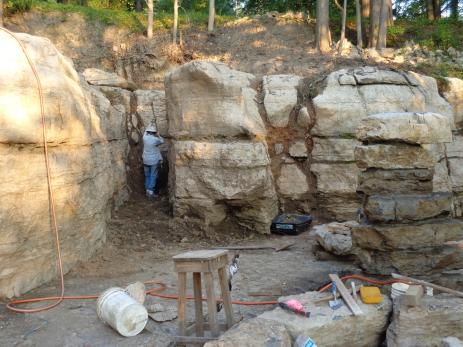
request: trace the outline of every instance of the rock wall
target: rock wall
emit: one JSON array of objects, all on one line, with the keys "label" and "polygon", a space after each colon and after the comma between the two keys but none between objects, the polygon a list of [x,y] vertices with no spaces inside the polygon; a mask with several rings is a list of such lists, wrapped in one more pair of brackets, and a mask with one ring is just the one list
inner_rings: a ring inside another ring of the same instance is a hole
[{"label": "rock wall", "polygon": [[363,144],[356,147],[355,155],[360,172],[358,190],[364,194],[363,205],[365,217],[361,226],[353,229],[352,236],[354,245],[358,247],[357,254],[364,269],[370,273],[387,275],[393,272],[415,275],[421,275],[461,268],[463,264],[463,251],[445,244],[446,242],[460,240],[463,236],[463,222],[455,218],[452,192],[435,192],[433,184],[434,176],[438,173],[436,166],[445,152],[445,144],[452,143],[452,134],[449,118],[435,113],[387,113],[370,116],[362,120],[357,132],[357,137]]},{"label": "rock wall", "polygon": [[[35,65],[43,87],[45,106],[45,123],[48,141],[51,175],[65,271],[69,270],[77,261],[89,259],[104,242],[107,228],[106,222],[112,207],[118,207],[127,197],[126,172],[126,159],[128,148],[124,109],[111,104],[100,91],[88,85],[76,72],[71,61],[59,53],[49,40],[24,34],[17,34]],[[0,219],[2,226],[0,233],[0,297],[9,297],[20,294],[55,277],[57,273],[55,244],[51,227],[39,101],[36,81],[24,55],[16,41],[4,32],[0,32],[0,147],[0,194],[1,198]]]},{"label": "rock wall", "polygon": [[[185,154],[178,153],[184,145],[174,145],[171,169],[171,199],[179,214],[193,212],[201,218],[211,220],[210,212],[216,222],[235,215],[235,209],[226,207],[234,197],[224,195],[218,181],[197,192],[185,194],[186,190],[176,188],[192,173],[183,167],[213,165],[217,168],[215,180],[222,176],[219,149],[212,151],[216,156],[213,161],[207,154],[201,164],[192,164],[192,160],[200,160],[200,148],[208,143],[227,147],[237,141],[256,141],[267,145],[262,158],[255,161],[260,167],[269,166],[272,171],[265,174],[272,199],[277,197],[280,211],[314,213],[323,218],[343,221],[356,219],[361,202],[357,192],[359,169],[355,163],[354,148],[362,143],[354,136],[362,119],[372,114],[383,112],[436,112],[447,118],[454,133],[453,141],[432,150],[437,159],[431,181],[427,179],[426,172],[418,172],[434,192],[459,192],[463,182],[460,162],[462,158],[461,115],[461,92],[459,84],[453,80],[445,95],[448,101],[439,95],[436,80],[410,72],[404,72],[368,67],[340,70],[332,73],[320,81],[312,82],[293,75],[264,76],[261,80],[252,75],[231,70],[222,64],[203,62],[194,62],[174,71],[166,77],[169,133],[176,141],[198,141],[195,154],[186,161]],[[408,148],[408,155],[417,155],[416,160],[430,160],[427,154],[416,148]],[[249,179],[254,180],[256,167],[240,163],[241,170],[250,170]],[[463,194],[455,200],[455,213],[462,215]],[[385,154],[386,146],[379,152],[370,154],[378,156]],[[371,177],[366,184],[375,185],[376,177]],[[258,230],[264,231],[269,223],[264,223]],[[200,199],[202,214],[195,205]],[[195,176],[209,177],[203,171]],[[419,126],[413,129],[419,137]],[[253,149],[248,153],[255,156],[257,152]],[[205,210],[204,199],[209,201]]]}]

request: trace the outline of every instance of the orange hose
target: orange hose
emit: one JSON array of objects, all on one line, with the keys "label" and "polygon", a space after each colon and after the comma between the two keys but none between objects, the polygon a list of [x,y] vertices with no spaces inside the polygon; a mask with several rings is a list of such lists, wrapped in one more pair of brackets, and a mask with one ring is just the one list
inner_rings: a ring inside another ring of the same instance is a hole
[{"label": "orange hose", "polygon": [[[39,96],[42,131],[42,136],[44,147],[45,164],[46,166],[48,191],[49,195],[51,214],[58,258],[58,267],[60,275],[61,287],[61,292],[60,296],[54,298],[55,303],[40,308],[30,309],[20,309],[13,307],[14,303],[7,304],[7,308],[15,312],[22,313],[32,313],[39,312],[53,308],[60,304],[64,298],[64,278],[61,254],[59,234],[56,217],[55,204],[53,191],[51,181],[50,164],[48,152],[47,133],[45,123],[45,116],[43,92],[41,82],[35,66],[30,58],[24,45],[12,32],[4,28],[0,27],[0,29],[12,37],[19,45],[24,54],[33,73],[36,81]],[[49,300],[38,300],[41,301],[51,301]]]}]

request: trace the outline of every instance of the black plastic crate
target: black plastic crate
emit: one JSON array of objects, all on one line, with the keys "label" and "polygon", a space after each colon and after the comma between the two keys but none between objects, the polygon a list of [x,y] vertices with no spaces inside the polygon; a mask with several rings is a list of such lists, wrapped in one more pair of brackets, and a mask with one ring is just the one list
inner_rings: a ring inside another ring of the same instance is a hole
[{"label": "black plastic crate", "polygon": [[307,230],[311,224],[313,219],[311,215],[288,214],[282,214],[273,219],[271,226],[271,232],[275,234],[290,235],[297,235]]}]

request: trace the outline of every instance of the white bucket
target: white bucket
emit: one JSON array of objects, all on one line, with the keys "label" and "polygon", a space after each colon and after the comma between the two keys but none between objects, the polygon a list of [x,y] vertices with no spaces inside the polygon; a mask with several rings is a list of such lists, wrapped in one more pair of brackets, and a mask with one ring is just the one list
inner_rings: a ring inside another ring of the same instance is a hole
[{"label": "white bucket", "polygon": [[396,283],[392,284],[391,293],[391,298],[393,299],[402,295],[405,294],[409,287],[409,285],[408,284],[397,282],[399,283]]},{"label": "white bucket", "polygon": [[107,290],[100,295],[97,301],[97,313],[99,318],[117,331],[122,335],[128,337],[134,336],[140,333],[146,326],[148,319],[148,313],[145,307],[127,294],[123,288],[114,287]]}]

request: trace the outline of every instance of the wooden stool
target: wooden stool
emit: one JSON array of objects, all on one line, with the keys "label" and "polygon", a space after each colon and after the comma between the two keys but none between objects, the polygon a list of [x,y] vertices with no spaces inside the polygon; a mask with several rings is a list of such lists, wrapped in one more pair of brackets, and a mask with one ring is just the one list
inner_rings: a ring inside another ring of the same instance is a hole
[{"label": "wooden stool", "polygon": [[[178,273],[178,285],[179,289],[178,308],[178,334],[182,337],[186,337],[188,334],[186,327],[186,300],[187,302],[186,290],[187,272],[193,273],[193,281],[195,308],[195,329],[197,337],[204,337],[204,328],[210,328],[213,337],[219,336],[220,331],[217,316],[217,310],[213,276],[213,271],[218,271],[218,275],[222,294],[224,308],[226,316],[226,329],[230,328],[233,324],[233,315],[231,299],[228,284],[228,279],[226,267],[228,264],[227,250],[201,250],[188,252],[174,256],[175,271]],[[208,324],[204,324],[203,317],[201,276],[202,272],[204,275],[208,309]]]}]

